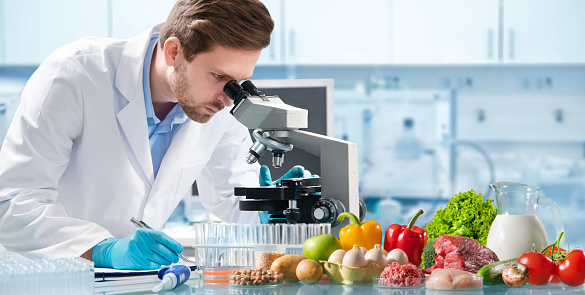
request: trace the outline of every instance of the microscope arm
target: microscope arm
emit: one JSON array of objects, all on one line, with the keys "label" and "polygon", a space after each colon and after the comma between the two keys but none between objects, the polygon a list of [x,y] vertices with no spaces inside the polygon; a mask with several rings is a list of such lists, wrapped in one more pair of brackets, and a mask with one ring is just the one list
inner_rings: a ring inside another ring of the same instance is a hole
[{"label": "microscope arm", "polygon": [[[346,210],[360,217],[359,210],[358,171],[358,148],[357,144],[318,134],[299,130],[285,130],[283,131],[273,131],[272,137],[291,144],[296,147],[319,157],[321,173],[322,196],[339,200],[345,206]],[[342,228],[338,225],[337,229]]]}]

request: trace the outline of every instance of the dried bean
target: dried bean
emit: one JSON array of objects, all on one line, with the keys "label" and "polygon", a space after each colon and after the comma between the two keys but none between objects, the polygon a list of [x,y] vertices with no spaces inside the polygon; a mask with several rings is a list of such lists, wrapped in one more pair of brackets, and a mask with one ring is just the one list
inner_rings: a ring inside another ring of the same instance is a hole
[{"label": "dried bean", "polygon": [[270,270],[247,270],[241,271],[237,270],[232,272],[232,276],[230,282],[231,284],[236,285],[253,286],[270,285],[279,284],[283,282],[282,275],[277,272],[274,272]]}]

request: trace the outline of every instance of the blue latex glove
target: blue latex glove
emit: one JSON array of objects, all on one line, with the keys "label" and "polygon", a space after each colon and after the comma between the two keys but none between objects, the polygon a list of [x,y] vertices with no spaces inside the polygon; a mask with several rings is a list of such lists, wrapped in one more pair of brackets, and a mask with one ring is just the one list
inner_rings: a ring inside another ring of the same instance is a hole
[{"label": "blue latex glove", "polygon": [[139,228],[127,236],[121,239],[113,238],[106,239],[94,246],[92,257],[96,267],[109,267],[117,269],[132,269],[139,270],[146,269],[150,270],[159,268],[163,265],[169,265],[179,261],[177,254],[182,252],[183,248],[181,244],[171,238],[163,232],[150,229]]},{"label": "blue latex glove", "polygon": [[310,170],[305,170],[303,166],[297,165],[292,168],[280,178],[276,181],[272,181],[270,171],[268,167],[263,165],[260,169],[259,182],[260,186],[272,186],[280,183],[282,179],[298,178],[303,177],[312,177]]}]

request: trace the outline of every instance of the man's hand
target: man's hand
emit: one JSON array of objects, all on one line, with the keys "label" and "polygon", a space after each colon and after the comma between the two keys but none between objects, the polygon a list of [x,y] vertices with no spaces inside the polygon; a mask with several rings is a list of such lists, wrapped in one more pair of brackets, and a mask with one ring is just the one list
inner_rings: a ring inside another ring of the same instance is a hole
[{"label": "man's hand", "polygon": [[127,236],[121,239],[111,238],[106,239],[96,245],[93,249],[92,258],[96,267],[109,267],[117,269],[133,269],[137,270],[148,269],[157,269],[164,265],[169,265],[179,261],[177,254],[183,251],[182,245],[161,231],[139,228]]},{"label": "man's hand", "polygon": [[293,167],[289,171],[276,181],[272,181],[270,171],[268,167],[263,165],[260,169],[259,182],[260,186],[272,186],[280,183],[282,179],[298,178],[303,177],[312,177],[310,170],[305,170],[303,166],[298,165]]}]

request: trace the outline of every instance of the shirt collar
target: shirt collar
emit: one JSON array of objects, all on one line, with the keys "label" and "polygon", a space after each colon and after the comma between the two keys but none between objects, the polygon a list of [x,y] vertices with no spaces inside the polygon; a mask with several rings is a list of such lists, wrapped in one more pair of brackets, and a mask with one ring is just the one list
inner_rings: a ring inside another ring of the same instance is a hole
[{"label": "shirt collar", "polygon": [[[155,47],[156,47],[159,35],[159,33],[157,30],[151,37],[145,57],[144,61],[143,74],[143,88],[147,120],[149,126],[159,124],[161,121],[155,114],[153,106],[151,93],[150,86],[150,69],[152,57]],[[177,103],[169,113],[167,116],[173,116],[172,125],[183,124],[188,118],[178,103]]]}]

